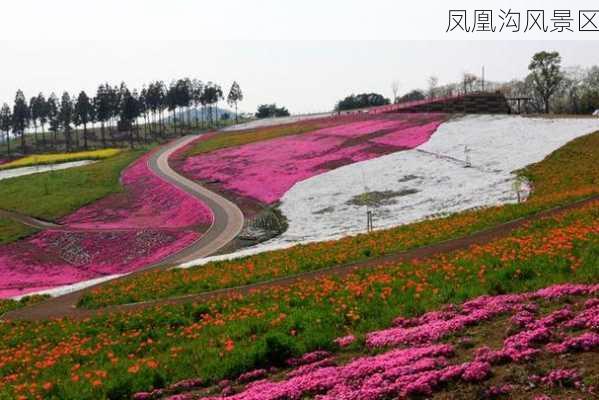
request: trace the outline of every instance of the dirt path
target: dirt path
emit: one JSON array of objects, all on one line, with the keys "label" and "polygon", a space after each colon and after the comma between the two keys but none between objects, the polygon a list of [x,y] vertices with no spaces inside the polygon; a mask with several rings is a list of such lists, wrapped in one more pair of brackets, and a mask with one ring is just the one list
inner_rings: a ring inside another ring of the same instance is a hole
[{"label": "dirt path", "polygon": [[47,221],[42,220],[23,214],[13,211],[8,210],[0,209],[0,217],[12,220],[25,225],[42,230],[47,229],[60,228],[60,225]]},{"label": "dirt path", "polygon": [[[169,166],[168,159],[174,152],[196,139],[197,135],[190,135],[167,144],[154,153],[148,160],[148,165],[152,172],[164,180],[178,187],[206,204],[213,212],[214,220],[207,232],[196,241],[184,249],[163,259],[159,263],[148,266],[126,276],[130,276],[147,270],[166,268],[173,265],[208,256],[225,246],[237,236],[243,227],[244,221],[243,214],[236,205],[223,197],[180,175]],[[36,320],[61,317],[79,313],[76,305],[83,294],[88,290],[107,284],[115,280],[112,280],[70,293],[18,310],[6,314],[1,318],[7,320],[13,319]],[[12,218],[33,223],[38,223],[33,218],[11,214]],[[46,226],[39,224],[40,229],[62,229],[59,225]]]},{"label": "dirt path", "polygon": [[49,300],[40,304],[14,311],[5,315],[2,319],[11,320],[23,320],[36,321],[61,317],[84,318],[109,313],[138,310],[156,305],[177,304],[193,301],[200,301],[222,296],[241,293],[247,293],[255,289],[289,285],[302,281],[328,275],[342,276],[357,269],[370,268],[387,263],[405,262],[416,259],[421,259],[468,248],[473,245],[481,245],[506,236],[529,222],[557,214],[563,211],[580,208],[592,202],[599,200],[599,194],[593,197],[543,211],[532,215],[507,222],[460,238],[449,240],[410,250],[391,254],[358,262],[273,279],[268,281],[252,284],[171,298],[145,302],[113,306],[92,310],[76,308],[77,302],[80,296],[67,295]]}]

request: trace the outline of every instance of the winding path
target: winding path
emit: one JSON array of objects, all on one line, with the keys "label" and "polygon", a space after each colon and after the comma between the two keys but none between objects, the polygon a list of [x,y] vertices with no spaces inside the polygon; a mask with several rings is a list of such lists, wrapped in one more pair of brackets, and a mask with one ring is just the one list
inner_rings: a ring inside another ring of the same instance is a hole
[{"label": "winding path", "polygon": [[[201,201],[209,207],[213,213],[214,217],[212,224],[204,235],[184,249],[167,257],[156,264],[150,265],[134,272],[119,279],[152,269],[166,268],[172,265],[211,255],[222,248],[234,239],[242,230],[244,223],[244,218],[242,212],[235,204],[223,197],[184,177],[172,169],[168,162],[169,157],[175,152],[197,138],[197,135],[189,135],[164,145],[148,159],[148,165],[151,171],[164,180],[180,188]],[[37,304],[7,313],[1,318],[7,320],[40,320],[81,314],[76,307],[79,300],[86,291],[115,281],[111,280],[70,293],[47,300]],[[4,212],[4,216],[41,229],[52,229],[58,226],[15,213]]]}]

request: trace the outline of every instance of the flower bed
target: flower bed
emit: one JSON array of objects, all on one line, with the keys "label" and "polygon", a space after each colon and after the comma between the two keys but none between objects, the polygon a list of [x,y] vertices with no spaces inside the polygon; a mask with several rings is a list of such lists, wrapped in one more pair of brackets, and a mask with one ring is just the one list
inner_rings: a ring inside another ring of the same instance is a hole
[{"label": "flower bed", "polygon": [[64,228],[44,231],[19,242],[0,247],[0,297],[19,296],[29,293],[111,275],[127,273],[157,262],[189,245],[200,237],[199,231],[211,223],[213,214],[205,205],[195,198],[154,175],[149,168],[147,162],[151,154],[145,154],[123,172],[121,180],[124,190],[92,203],[61,219]]},{"label": "flower bed", "polygon": [[222,188],[267,204],[274,203],[297,182],[332,169],[352,163],[369,159],[393,152],[414,147],[426,141],[446,117],[440,114],[409,114],[411,115],[373,117],[367,120],[349,123],[322,129],[307,133],[247,144],[242,146],[218,150],[210,153],[188,158],[181,167],[183,172],[195,179],[202,180],[217,181]]},{"label": "flower bed", "polygon": [[120,149],[101,149],[103,150],[85,151],[81,152],[65,153],[42,154],[30,155],[5,163],[0,162],[0,169],[7,169],[31,166],[36,165],[44,165],[83,160],[97,160],[109,158],[117,155],[123,151]]},{"label": "flower bed", "polygon": [[461,213],[446,218],[429,220],[369,234],[343,238],[339,240],[301,245],[286,249],[262,253],[243,258],[210,262],[195,268],[140,274],[131,280],[92,291],[84,299],[82,304],[91,307],[135,301],[140,301],[239,285],[365,259],[425,245],[448,239],[466,235],[476,231],[578,198],[598,193],[598,189],[595,183],[599,177],[599,132],[574,140],[542,161],[527,168],[520,172],[532,182],[535,189],[528,201],[524,203]]},{"label": "flower bed", "polygon": [[121,181],[125,189],[123,193],[114,194],[82,208],[62,219],[63,224],[78,228],[94,229],[98,228],[107,229],[140,228],[183,228],[198,225],[209,225],[212,220],[212,214],[209,208],[192,196],[158,177],[151,172],[147,163],[151,153],[140,158],[123,173]]},{"label": "flower bed", "polygon": [[[397,349],[365,347],[367,333],[420,325],[428,328],[446,318],[472,318],[478,300],[465,308],[441,308],[442,314],[430,314],[421,319],[417,317],[446,303],[458,304],[485,294],[527,292],[561,282],[599,282],[596,258],[599,249],[598,222],[599,202],[581,209],[569,211],[531,224],[505,239],[457,253],[412,263],[389,264],[340,276],[320,277],[285,286],[266,287],[245,293],[209,299],[199,303],[169,304],[82,320],[67,319],[35,323],[15,322],[0,324],[0,397],[17,398],[21,395],[64,399],[129,398],[133,392],[153,392],[159,396],[192,390],[219,396],[224,388],[232,395],[245,388],[236,379],[247,371],[265,370],[279,380],[289,380],[287,359],[293,358],[293,375],[303,376],[324,367],[342,367],[357,354],[378,362],[374,357]],[[509,331],[491,319],[487,330],[485,321],[438,338],[442,343],[400,344],[411,348],[450,345],[457,349],[454,357],[447,357],[447,365],[421,371],[433,371],[450,365],[474,362],[474,350],[486,345],[493,351],[501,350],[505,339],[519,333]],[[591,337],[576,338],[592,330],[578,323],[584,320],[580,303],[591,297],[581,290],[579,300],[571,301],[573,316],[578,332],[568,333],[567,348],[586,345]],[[481,369],[475,364],[454,377],[453,384],[471,387],[462,379],[477,379]],[[563,360],[544,348],[553,338],[540,346],[542,353],[531,361]],[[533,321],[542,320],[556,309],[541,305]],[[564,290],[555,287],[539,293],[548,302]],[[535,372],[543,378],[553,368],[572,369],[572,365],[561,363]],[[481,302],[487,313],[495,304],[504,305],[495,298]],[[493,393],[507,389],[492,377],[487,382],[494,385]],[[490,362],[490,372],[501,378],[501,367]],[[244,375],[243,380],[260,378],[264,371]],[[496,316],[498,322],[511,321],[511,315]],[[523,313],[513,325],[530,321]],[[323,353],[307,356],[313,350],[329,351],[330,355]],[[583,378],[599,376],[587,369]],[[554,390],[544,386],[535,393]],[[594,353],[573,353],[582,358]],[[531,377],[531,370],[516,375]],[[146,284],[129,281],[131,287]],[[388,336],[401,337],[395,330]],[[590,358],[587,365],[599,365]],[[486,387],[474,386],[475,392]],[[486,330],[478,335],[477,328]]]},{"label": "flower bed", "polygon": [[[505,383],[495,378],[491,387],[482,383],[492,377],[495,370],[520,367],[509,365],[524,362],[532,363],[540,357],[553,358],[553,363],[559,363],[557,356],[551,355],[575,352],[590,352],[599,350],[599,327],[589,314],[598,314],[599,308],[599,285],[578,285],[568,284],[554,286],[531,293],[480,297],[467,302],[459,307],[451,306],[442,311],[434,311],[415,318],[398,318],[393,328],[365,334],[366,349],[387,349],[382,354],[368,355],[344,362],[325,354],[325,362],[310,353],[301,358],[313,359],[290,371],[286,371],[283,379],[270,380],[263,369],[243,373],[237,380],[221,386],[221,396],[207,396],[196,388],[187,398],[246,400],[261,400],[312,397],[322,400],[347,399],[380,399],[431,396],[451,384],[477,384],[488,388],[482,398],[492,398],[512,392],[528,393],[531,387],[541,391],[550,391],[555,388],[576,388],[576,392],[592,396],[598,388],[584,384],[581,372],[576,369],[546,369],[542,375],[532,375],[516,381],[509,377]],[[480,330],[502,316],[502,327],[508,326],[507,334],[496,350],[484,345],[477,346],[476,341],[486,340],[472,328]],[[539,305],[555,307],[564,298],[574,298],[574,300],[556,311],[543,313]],[[161,398],[160,393],[137,393],[135,400]],[[512,320],[525,313],[526,321],[509,322],[506,317],[513,316]],[[576,333],[568,331],[574,321],[579,329]],[[598,369],[588,366],[592,373],[599,373]],[[446,342],[449,337],[459,338]],[[459,345],[467,341],[469,346]]]}]

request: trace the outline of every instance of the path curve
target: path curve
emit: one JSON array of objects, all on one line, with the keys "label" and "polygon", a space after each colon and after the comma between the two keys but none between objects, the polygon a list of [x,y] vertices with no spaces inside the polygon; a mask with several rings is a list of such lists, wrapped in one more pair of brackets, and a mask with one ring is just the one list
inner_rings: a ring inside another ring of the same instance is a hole
[{"label": "path curve", "polygon": [[163,269],[172,265],[211,255],[222,248],[234,239],[242,230],[244,223],[243,213],[235,204],[223,197],[184,177],[171,168],[168,162],[170,156],[178,150],[198,138],[198,135],[188,135],[168,143],[155,152],[148,160],[148,165],[151,171],[165,181],[176,186],[204,203],[213,212],[213,221],[207,232],[189,246],[167,257],[155,264],[149,265],[127,275],[60,296],[54,297],[40,303],[9,312],[2,316],[2,320],[41,320],[64,317],[78,314],[77,303],[86,291],[152,269]]},{"label": "path curve", "polygon": [[[43,314],[35,312],[35,306],[23,308],[7,314],[2,319],[15,320],[40,321],[50,318],[69,317],[81,319],[109,313],[134,311],[158,305],[172,305],[196,301],[204,301],[209,299],[237,294],[246,294],[258,289],[276,286],[287,286],[298,282],[329,275],[342,276],[358,269],[372,268],[387,263],[407,262],[417,259],[422,259],[438,255],[466,249],[473,245],[482,245],[506,236],[515,230],[532,221],[557,214],[561,212],[580,208],[599,200],[599,194],[563,205],[540,211],[534,214],[512,220],[456,239],[452,239],[405,251],[393,253],[374,258],[301,273],[289,276],[284,276],[267,281],[181,296],[136,303],[110,306],[99,309],[85,309],[74,306],[67,308],[61,308],[54,312]],[[40,304],[51,303],[49,301]]]}]

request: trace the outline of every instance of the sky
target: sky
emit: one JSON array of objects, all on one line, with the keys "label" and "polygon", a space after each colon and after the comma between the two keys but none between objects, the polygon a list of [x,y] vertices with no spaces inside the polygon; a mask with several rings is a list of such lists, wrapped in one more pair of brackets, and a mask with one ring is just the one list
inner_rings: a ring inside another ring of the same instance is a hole
[{"label": "sky", "polygon": [[531,55],[540,50],[558,50],[565,66],[582,66],[599,65],[598,42],[589,41],[290,41],[41,41],[0,41],[0,102],[12,103],[16,89],[22,89],[28,98],[40,92],[47,94],[53,91],[60,95],[65,90],[73,94],[85,89],[92,96],[100,82],[118,84],[123,80],[132,88],[157,79],[165,81],[185,77],[220,83],[227,92],[233,80],[239,81],[245,97],[239,109],[253,113],[259,104],[275,102],[286,107],[293,113],[311,113],[331,110],[336,101],[352,93],[376,91],[391,98],[391,82],[399,81],[401,94],[415,88],[426,88],[428,76],[435,75],[441,84],[459,80],[463,72],[479,73],[484,64],[487,81],[502,81],[525,76]]}]

